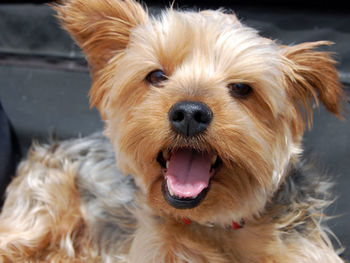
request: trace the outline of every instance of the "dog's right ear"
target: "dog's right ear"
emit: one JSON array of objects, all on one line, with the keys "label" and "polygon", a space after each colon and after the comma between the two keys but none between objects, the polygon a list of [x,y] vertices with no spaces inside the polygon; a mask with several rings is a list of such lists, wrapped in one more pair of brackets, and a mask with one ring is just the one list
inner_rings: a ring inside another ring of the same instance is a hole
[{"label": "dog's right ear", "polygon": [[132,0],[64,0],[59,4],[52,7],[58,12],[58,18],[61,20],[64,27],[77,42],[85,54],[92,69],[92,72],[95,72],[102,68],[110,59],[124,50],[128,44],[131,30],[135,26],[144,24],[148,18],[147,11],[138,3]]},{"label": "dog's right ear", "polygon": [[288,87],[287,92],[295,105],[301,106],[301,112],[305,113],[306,120],[310,127],[312,121],[313,103],[315,102],[318,107],[318,101],[322,102],[326,109],[337,116],[342,119],[344,98],[343,87],[341,83],[335,66],[336,62],[332,58],[331,53],[324,51],[317,51],[316,49],[323,45],[329,45],[333,43],[326,41],[320,41],[316,42],[308,42],[292,46],[284,46],[282,49],[282,53],[284,57],[285,65],[285,74],[286,82]]}]

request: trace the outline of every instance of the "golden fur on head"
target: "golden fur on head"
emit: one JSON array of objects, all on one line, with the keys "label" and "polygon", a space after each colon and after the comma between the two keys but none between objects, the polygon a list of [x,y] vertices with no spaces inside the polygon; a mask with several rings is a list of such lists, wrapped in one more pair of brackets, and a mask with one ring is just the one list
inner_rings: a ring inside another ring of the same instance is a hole
[{"label": "golden fur on head", "polygon": [[[179,12],[169,9],[158,18],[150,18],[140,5],[132,1],[73,1],[57,9],[64,25],[84,50],[94,71],[91,99],[92,104],[97,106],[106,122],[106,133],[115,147],[119,167],[123,172],[134,175],[140,187],[146,192],[151,206],[174,215],[185,216],[200,222],[207,221],[228,224],[220,221],[251,217],[259,213],[264,207],[268,199],[277,189],[291,160],[295,160],[300,152],[300,141],[304,128],[302,112],[310,113],[313,101],[319,93],[321,100],[331,112],[337,114],[341,90],[333,61],[326,52],[313,51],[317,46],[330,43],[326,42],[307,43],[291,47],[279,46],[272,41],[259,36],[256,31],[241,24],[233,14],[224,14],[219,11],[189,12]],[[160,185],[162,176],[157,159],[158,153],[164,149],[173,149],[179,147],[192,147],[198,150],[216,152],[224,164],[211,186],[208,196],[202,205],[190,211],[171,209],[162,198]],[[214,120],[204,135],[189,140],[178,137],[171,129],[168,118],[169,109],[178,101],[199,101],[208,105],[213,112]],[[247,83],[253,88],[253,94],[247,99],[233,99],[228,87],[229,83]],[[158,69],[165,71],[168,78],[160,88],[149,85],[145,80],[147,74]]]},{"label": "golden fur on head", "polygon": [[[234,14],[226,14],[219,10],[198,12],[166,10],[158,17],[151,17],[141,5],[132,0],[68,0],[54,7],[63,25],[82,48],[90,64],[92,77],[91,105],[97,107],[106,123],[105,133],[113,145],[119,170],[134,177],[137,189],[131,205],[109,206],[101,190],[108,186],[98,182],[98,171],[90,177],[80,171],[73,176],[77,180],[78,190],[66,190],[72,194],[80,192],[81,204],[74,221],[81,231],[65,239],[76,239],[82,247],[71,246],[70,258],[88,258],[87,248],[91,248],[94,260],[125,262],[341,262],[318,223],[317,206],[312,200],[319,198],[317,190],[301,201],[289,192],[288,185],[295,183],[290,175],[298,167],[302,136],[306,125],[312,123],[312,104],[320,100],[330,112],[340,116],[342,90],[331,54],[315,50],[320,46],[331,44],[325,41],[288,46],[280,46],[273,41],[262,37],[254,30],[240,23]],[[184,149],[219,157],[220,164],[210,182],[208,193],[201,203],[189,209],[178,209],[166,201],[162,192],[165,168],[159,158],[166,152],[172,153]],[[212,113],[212,120],[204,132],[194,136],[184,136],[175,131],[169,120],[170,111],[178,102],[191,102],[205,104]],[[118,238],[105,225],[111,215],[111,226],[122,228],[127,238]],[[246,227],[236,232],[227,230],[227,226],[243,219],[247,222]],[[164,75],[160,82],[148,81],[153,71],[161,71]],[[124,214],[138,222],[135,228],[126,227]],[[250,92],[241,96],[236,94],[237,85],[250,88]],[[40,244],[52,254],[56,248]],[[182,218],[194,222],[188,226],[181,223]],[[10,253],[30,253],[19,251],[17,245]],[[111,240],[115,240],[119,248],[112,248]],[[56,236],[53,232],[47,238],[57,240]],[[15,182],[8,195],[17,187]],[[5,244],[9,240],[2,240],[0,244]],[[304,231],[296,228],[301,225]],[[74,158],[69,161],[75,164]]]}]

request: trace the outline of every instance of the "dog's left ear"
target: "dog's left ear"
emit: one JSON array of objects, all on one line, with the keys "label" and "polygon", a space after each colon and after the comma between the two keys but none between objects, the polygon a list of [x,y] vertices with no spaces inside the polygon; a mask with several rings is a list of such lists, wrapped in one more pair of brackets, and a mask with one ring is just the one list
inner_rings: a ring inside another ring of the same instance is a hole
[{"label": "dog's left ear", "polygon": [[309,124],[312,122],[312,108],[314,100],[318,104],[319,99],[329,111],[341,118],[342,105],[344,99],[343,90],[335,66],[336,62],[331,57],[330,52],[318,51],[314,49],[320,46],[333,44],[331,42],[323,41],[318,42],[309,42],[292,46],[286,46],[282,47],[282,54],[285,61],[285,77],[287,84],[287,93],[291,98],[295,105],[301,105],[304,109],[307,115]]},{"label": "dog's left ear", "polygon": [[129,43],[129,39],[130,33],[133,27],[144,24],[148,18],[148,14],[140,4],[133,0],[64,0],[62,4],[56,5],[52,7],[58,12],[58,17],[61,21],[64,27],[77,42],[84,52],[93,71],[97,71],[101,68],[113,57],[123,51]]}]

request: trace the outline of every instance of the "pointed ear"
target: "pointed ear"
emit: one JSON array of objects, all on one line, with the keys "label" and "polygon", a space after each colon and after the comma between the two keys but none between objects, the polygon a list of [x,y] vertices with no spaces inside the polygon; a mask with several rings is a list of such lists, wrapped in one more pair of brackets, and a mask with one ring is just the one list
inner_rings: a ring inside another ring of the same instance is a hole
[{"label": "pointed ear", "polygon": [[312,109],[314,100],[318,106],[319,99],[323,103],[327,110],[341,118],[342,104],[345,99],[343,92],[342,84],[340,83],[336,68],[335,67],[336,62],[331,57],[330,52],[318,51],[314,49],[322,45],[329,45],[333,43],[325,41],[320,41],[318,42],[311,42],[300,44],[293,46],[282,47],[282,53],[286,63],[285,71],[285,75],[288,87],[287,92],[296,106],[301,104],[305,111],[309,125],[312,121]]},{"label": "pointed ear", "polygon": [[67,0],[53,7],[58,12],[58,17],[61,21],[63,26],[71,35],[76,41],[82,49],[86,56],[93,71],[97,71],[102,67],[113,57],[123,51],[128,44],[131,30],[135,26],[143,24],[147,21],[148,16],[147,11],[144,10],[140,4],[132,0]]}]

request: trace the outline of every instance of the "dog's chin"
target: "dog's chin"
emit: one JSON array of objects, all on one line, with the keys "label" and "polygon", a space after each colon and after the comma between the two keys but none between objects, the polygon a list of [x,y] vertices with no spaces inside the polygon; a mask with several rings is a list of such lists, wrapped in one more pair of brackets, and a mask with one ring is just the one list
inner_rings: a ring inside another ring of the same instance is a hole
[{"label": "dog's chin", "polygon": [[191,209],[199,206],[206,197],[208,192],[209,192],[212,179],[220,168],[222,164],[220,157],[213,153],[209,153],[199,152],[190,148],[179,148],[181,149],[167,150],[163,150],[158,153],[157,160],[162,169],[161,188],[161,192],[165,201],[172,207],[178,209]]},{"label": "dog's chin", "polygon": [[168,204],[177,209],[189,209],[197,207],[202,201],[206,196],[209,190],[209,186],[205,188],[196,196],[192,198],[183,198],[173,195],[169,192],[169,187],[166,178],[163,178],[162,183],[162,193],[165,200]]}]

